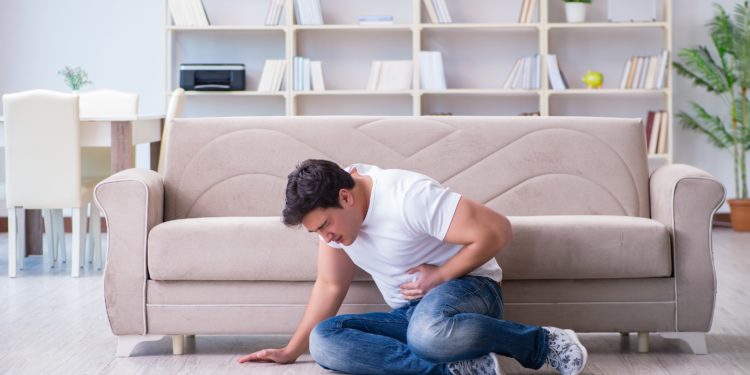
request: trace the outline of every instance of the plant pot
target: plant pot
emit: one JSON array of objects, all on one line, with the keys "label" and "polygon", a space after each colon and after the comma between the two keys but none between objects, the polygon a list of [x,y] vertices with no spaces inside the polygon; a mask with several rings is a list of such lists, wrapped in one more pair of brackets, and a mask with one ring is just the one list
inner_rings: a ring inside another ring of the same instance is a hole
[{"label": "plant pot", "polygon": [[750,231],[750,199],[730,199],[728,202],[730,206],[730,215],[732,227],[734,231],[743,232]]},{"label": "plant pot", "polygon": [[579,23],[585,21],[586,9],[586,3],[565,3],[566,19],[568,23]]}]

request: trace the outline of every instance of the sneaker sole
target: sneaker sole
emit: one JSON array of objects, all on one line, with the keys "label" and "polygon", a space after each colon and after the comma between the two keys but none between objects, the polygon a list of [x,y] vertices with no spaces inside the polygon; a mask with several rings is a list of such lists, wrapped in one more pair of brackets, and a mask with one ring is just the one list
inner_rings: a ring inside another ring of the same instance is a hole
[{"label": "sneaker sole", "polygon": [[563,331],[570,336],[577,345],[578,345],[582,352],[583,358],[582,365],[579,371],[577,371],[570,375],[577,375],[584,370],[587,364],[587,350],[580,342],[575,332],[569,329],[564,329]]},{"label": "sneaker sole", "polygon": [[494,363],[494,368],[497,374],[498,375],[502,375],[502,372],[500,368],[500,364],[498,354],[494,353],[489,353]]}]

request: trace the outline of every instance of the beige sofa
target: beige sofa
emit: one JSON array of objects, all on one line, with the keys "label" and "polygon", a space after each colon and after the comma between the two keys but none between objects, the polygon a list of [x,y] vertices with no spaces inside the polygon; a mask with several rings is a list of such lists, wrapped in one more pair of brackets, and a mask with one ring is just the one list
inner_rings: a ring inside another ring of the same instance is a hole
[{"label": "beige sofa", "polygon": [[[433,177],[445,185],[511,217],[514,241],[497,256],[504,271],[506,318],[531,324],[567,327],[583,332],[641,332],[640,350],[647,350],[648,331],[686,340],[698,354],[706,352],[704,335],[711,327],[716,291],[711,242],[711,216],[724,200],[724,187],[704,171],[685,165],[668,165],[648,174],[643,126],[638,119],[550,117],[311,117],[175,119],[167,142],[164,177],[150,170],[131,169],[115,174],[96,186],[95,196],[108,221],[109,249],[104,281],[106,308],[112,331],[119,338],[118,355],[129,355],[137,343],[173,335],[176,353],[180,352],[183,335],[291,334],[301,317],[316,274],[316,235],[283,227],[280,217],[287,175],[299,161],[309,158],[331,159],[342,165],[359,162],[418,171]],[[360,271],[339,313],[388,310],[382,299],[367,275]]]}]

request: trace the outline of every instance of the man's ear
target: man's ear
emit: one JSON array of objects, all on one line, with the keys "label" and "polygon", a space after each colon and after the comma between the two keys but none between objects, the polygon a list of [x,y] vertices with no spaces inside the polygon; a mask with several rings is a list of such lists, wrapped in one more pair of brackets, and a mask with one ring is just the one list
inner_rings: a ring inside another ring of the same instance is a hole
[{"label": "man's ear", "polygon": [[342,206],[352,206],[354,202],[354,197],[351,191],[343,188],[339,190],[339,197],[340,203]]}]

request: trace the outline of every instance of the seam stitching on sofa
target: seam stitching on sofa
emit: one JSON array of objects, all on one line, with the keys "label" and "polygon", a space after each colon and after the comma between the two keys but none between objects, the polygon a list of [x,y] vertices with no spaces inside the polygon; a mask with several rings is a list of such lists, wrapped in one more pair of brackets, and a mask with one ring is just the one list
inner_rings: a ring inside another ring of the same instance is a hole
[{"label": "seam stitching on sofa", "polygon": [[533,179],[548,176],[558,175],[567,176],[571,176],[579,178],[591,183],[602,188],[607,194],[613,198],[613,199],[621,209],[625,216],[630,216],[625,208],[619,200],[615,197],[613,193],[600,184],[595,181],[574,174],[568,173],[546,173],[528,177],[522,180],[516,184],[501,192],[483,203],[486,205],[490,202],[498,198],[523,184]]},{"label": "seam stitching on sofa", "polygon": [[[450,180],[462,174],[471,168],[475,168],[480,163],[491,157],[511,145],[530,135],[542,132],[559,130],[568,131],[581,134],[593,138],[605,145],[615,154],[626,167],[631,181],[631,184],[635,192],[637,205],[640,206],[639,190],[635,180],[635,177],[624,158],[618,153],[614,147],[599,137],[581,131],[576,129],[560,128],[546,128],[542,129],[537,129],[530,132],[526,133],[498,148],[479,160],[472,162],[470,167],[465,167],[457,173],[440,182],[445,185]],[[635,208],[637,212],[634,216],[641,216],[640,207]],[[628,216],[632,216],[629,213]]]},{"label": "seam stitching on sofa", "polygon": [[[266,131],[283,135],[308,147],[319,153],[324,157],[330,160],[334,160],[335,159],[320,150],[297,138],[285,132],[276,129],[260,128],[244,128],[228,132],[223,134],[210,140],[209,142],[204,144],[196,150],[187,162],[183,164],[184,166],[180,175],[177,179],[180,179],[175,185],[176,192],[173,196],[177,197],[182,189],[184,177],[188,168],[195,160],[199,153],[200,153],[210,145],[221,139],[240,132]],[[170,217],[171,220],[177,218],[181,215],[176,211],[178,207],[175,207],[174,217]],[[176,201],[171,203],[176,206]]]}]

